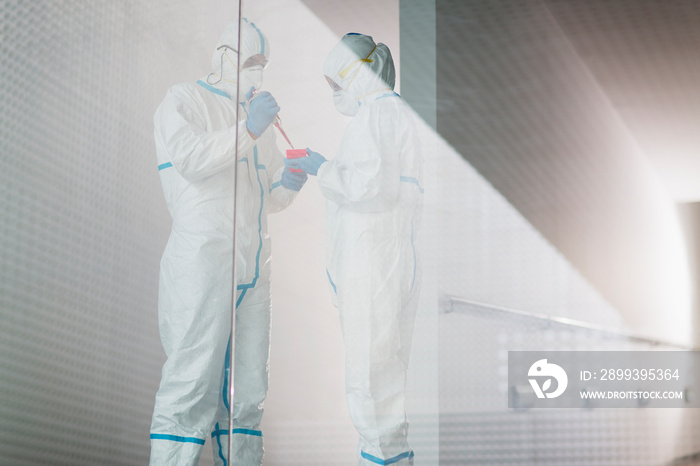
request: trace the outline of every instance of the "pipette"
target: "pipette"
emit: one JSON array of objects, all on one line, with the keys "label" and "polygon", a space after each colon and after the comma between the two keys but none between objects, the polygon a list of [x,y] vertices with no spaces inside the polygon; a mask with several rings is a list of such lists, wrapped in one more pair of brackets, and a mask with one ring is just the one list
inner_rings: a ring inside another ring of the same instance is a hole
[{"label": "pipette", "polygon": [[[293,145],[283,129],[282,130],[281,123],[281,119],[279,115],[275,115],[275,121],[274,125],[280,132],[292,149],[295,149]],[[249,100],[252,100],[259,91],[254,89],[253,89],[250,94],[251,96]]]},{"label": "pipette", "polygon": [[274,124],[275,127],[277,128],[293,150],[295,148],[294,147],[290,140],[287,136],[285,132],[282,128],[280,122],[281,124],[281,119],[277,114],[276,116],[276,120]]}]

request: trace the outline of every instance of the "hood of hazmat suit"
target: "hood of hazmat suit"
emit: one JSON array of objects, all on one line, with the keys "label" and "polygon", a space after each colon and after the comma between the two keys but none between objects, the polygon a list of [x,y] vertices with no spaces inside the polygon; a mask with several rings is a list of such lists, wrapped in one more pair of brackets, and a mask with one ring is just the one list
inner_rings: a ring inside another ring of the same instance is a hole
[{"label": "hood of hazmat suit", "polygon": [[207,82],[223,90],[234,99],[236,98],[237,83],[240,79],[239,96],[239,102],[247,101],[246,96],[252,87],[257,91],[262,87],[263,66],[257,65],[249,66],[251,58],[259,58],[266,63],[270,57],[270,45],[266,37],[255,24],[245,19],[241,23],[241,41],[240,45],[241,53],[240,62],[241,70],[240,77],[237,73],[238,57],[237,58],[238,22],[233,22],[228,24],[221,35],[211,59],[212,72],[209,76]]},{"label": "hood of hazmat suit", "polygon": [[[217,75],[223,66],[222,80],[212,85],[204,78],[194,83],[181,83],[170,88],[154,116],[157,164],[167,206],[172,217],[172,230],[161,260],[158,307],[160,336],[167,358],[163,368],[151,425],[151,465],[195,465],[206,439],[211,437],[216,465],[227,462],[229,434],[233,436],[232,464],[261,465],[263,455],[261,423],[263,402],[267,394],[270,322],[270,242],[267,230],[267,215],[287,207],[297,193],[282,186],[283,158],[276,145],[274,132],[268,128],[255,141],[246,129],[247,102],[235,103],[237,28],[235,22],[226,28],[212,60]],[[269,58],[269,44],[262,33],[253,23],[243,20],[241,34],[241,57],[244,61],[258,54]],[[233,432],[228,432],[228,347],[230,343],[232,308],[235,304],[236,316]],[[233,229],[234,211],[236,220],[235,280],[233,276]],[[234,176],[238,182],[234,209]]]},{"label": "hood of hazmat suit", "polygon": [[322,164],[318,171],[319,186],[327,201],[327,270],[331,291],[339,310],[346,351],[346,395],[353,422],[360,436],[358,455],[361,465],[387,464],[412,465],[413,453],[408,444],[404,389],[420,285],[421,269],[415,243],[419,228],[423,193],[420,145],[412,111],[394,91],[395,70],[389,49],[366,35],[349,34],[331,51],[324,65],[324,74],[352,98],[356,105],[355,116],[348,125],[334,159]]},{"label": "hood of hazmat suit", "polygon": [[360,34],[347,34],[334,48],[330,53],[324,65],[323,70],[325,76],[333,81],[341,89],[334,92],[334,101],[340,112],[348,116],[354,116],[362,100],[378,92],[394,90],[395,81],[395,70],[393,60],[389,49],[383,43],[375,44],[372,37]]}]

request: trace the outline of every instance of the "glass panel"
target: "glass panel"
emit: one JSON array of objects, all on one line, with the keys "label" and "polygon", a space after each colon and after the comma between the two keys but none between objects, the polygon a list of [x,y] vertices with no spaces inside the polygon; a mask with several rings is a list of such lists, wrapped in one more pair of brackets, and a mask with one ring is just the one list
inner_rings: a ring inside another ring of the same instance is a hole
[{"label": "glass panel", "polygon": [[[200,464],[219,464],[228,440],[224,402],[226,353],[232,308],[237,312],[238,410],[249,417],[234,419],[234,442],[255,457],[264,437],[266,465],[412,464],[417,465],[579,464],[640,465],[691,462],[700,449],[700,415],[694,410],[608,409],[508,410],[508,350],[619,350],[676,349],[697,345],[698,321],[688,261],[673,203],[644,156],[697,147],[684,128],[697,128],[697,51],[693,39],[700,13],[691,1],[651,2],[619,0],[586,4],[572,1],[326,0],[243,1],[246,33],[219,40],[238,13],[237,2],[132,1],[39,2],[0,2],[0,299],[0,464],[147,464],[153,444],[201,455]],[[408,437],[397,434],[381,451],[370,440],[393,407],[401,419],[404,376]],[[304,156],[307,148],[320,155],[294,161],[313,175],[285,172],[283,157]],[[233,179],[237,179],[236,256],[233,262]],[[209,384],[198,396],[179,389],[190,379]],[[335,48],[347,32],[372,36],[373,43],[352,35],[347,49]],[[152,427],[156,394],[165,373],[160,409]],[[168,411],[196,414],[174,426]],[[384,47],[390,49],[396,74],[392,79]],[[265,393],[269,328],[269,390]],[[179,390],[186,394],[178,401],[166,398]],[[237,160],[234,126],[239,111]]]}]

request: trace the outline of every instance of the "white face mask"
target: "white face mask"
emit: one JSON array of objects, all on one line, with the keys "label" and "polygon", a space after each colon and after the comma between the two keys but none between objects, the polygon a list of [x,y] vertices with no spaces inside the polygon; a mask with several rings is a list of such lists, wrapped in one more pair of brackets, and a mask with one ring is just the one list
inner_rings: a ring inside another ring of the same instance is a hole
[{"label": "white face mask", "polygon": [[256,92],[260,90],[263,80],[263,66],[252,66],[254,67],[243,68],[240,73],[240,82],[241,84],[239,92],[244,95],[248,93],[252,86]]},{"label": "white face mask", "polygon": [[337,90],[333,92],[333,97],[334,103],[338,111],[342,114],[347,116],[354,117],[358,113],[360,104],[354,97],[350,92],[343,90]]},{"label": "white face mask", "polygon": [[[253,87],[256,93],[262,87],[263,77],[263,67],[258,65],[241,69],[239,76],[240,82],[239,93],[239,99],[242,103],[250,98],[250,91]],[[215,82],[206,81],[210,84],[217,84],[233,99],[235,99],[237,87],[235,69]],[[215,73],[209,76],[216,76]]]}]

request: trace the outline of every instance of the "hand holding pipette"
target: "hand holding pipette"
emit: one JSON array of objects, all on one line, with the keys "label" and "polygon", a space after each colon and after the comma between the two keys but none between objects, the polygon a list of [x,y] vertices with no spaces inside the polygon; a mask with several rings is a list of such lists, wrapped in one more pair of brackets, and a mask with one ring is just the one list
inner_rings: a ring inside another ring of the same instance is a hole
[{"label": "hand holding pipette", "polygon": [[[292,149],[286,151],[286,155],[288,159],[303,157],[307,156],[307,153],[305,149],[295,149],[291,141],[283,129],[281,125],[281,119],[278,114],[275,114],[274,121],[274,125],[282,135]],[[253,88],[249,92],[250,100],[251,104],[250,105],[252,111],[253,106],[252,102],[254,102],[256,98],[256,92]],[[299,173],[304,171],[297,168],[293,168],[289,170],[294,173]],[[262,96],[262,92],[260,95]]]},{"label": "hand holding pipette", "polygon": [[[279,131],[292,149],[295,149],[289,138],[284,131],[281,126],[281,119],[278,114],[280,109],[275,100],[275,106],[277,110],[274,116],[274,125]],[[262,97],[266,93],[270,98],[274,99],[269,92],[265,92],[259,93],[254,88],[250,88],[252,89],[246,94],[249,98],[250,106],[250,111],[252,114],[254,105],[253,103],[257,100],[258,96]],[[254,131],[252,131],[255,135],[259,137],[261,133],[259,134]],[[266,128],[271,123],[267,123],[264,128]],[[249,120],[251,118],[249,115]]]},{"label": "hand holding pipette", "polygon": [[272,95],[268,91],[263,91],[249,101],[248,119],[246,124],[249,131],[257,137],[260,137],[267,128],[276,118],[280,108]]}]

